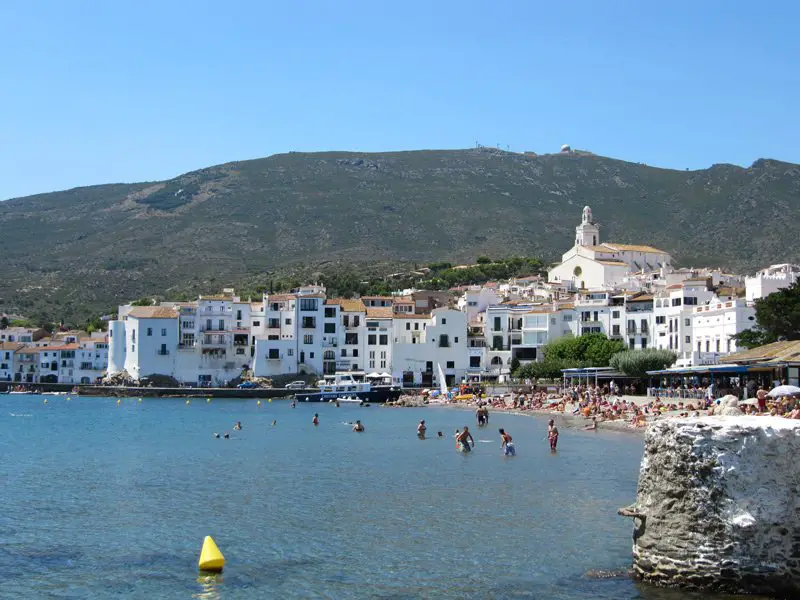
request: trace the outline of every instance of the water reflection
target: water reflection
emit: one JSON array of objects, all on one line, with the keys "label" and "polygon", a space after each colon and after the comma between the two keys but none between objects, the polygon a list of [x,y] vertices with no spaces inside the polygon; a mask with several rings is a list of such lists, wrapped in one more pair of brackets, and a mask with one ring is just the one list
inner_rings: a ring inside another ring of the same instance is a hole
[{"label": "water reflection", "polygon": [[203,574],[197,577],[197,582],[201,588],[199,592],[193,594],[191,598],[196,598],[206,600],[217,600],[221,598],[220,589],[224,581],[222,574]]}]

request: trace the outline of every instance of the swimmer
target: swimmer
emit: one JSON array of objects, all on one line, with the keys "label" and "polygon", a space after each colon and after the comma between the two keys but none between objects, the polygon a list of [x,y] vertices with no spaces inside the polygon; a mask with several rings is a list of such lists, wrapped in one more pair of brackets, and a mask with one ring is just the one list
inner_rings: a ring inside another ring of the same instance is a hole
[{"label": "swimmer", "polygon": [[238,431],[242,429],[242,426],[241,421],[236,421],[238,422],[234,425],[233,429]]},{"label": "swimmer", "polygon": [[357,432],[364,432],[365,429],[363,425],[360,420],[356,420],[355,424],[353,426],[352,431]]},{"label": "swimmer", "polygon": [[314,426],[318,426],[319,424],[319,420],[318,415],[316,412],[313,417],[312,422]]},{"label": "swimmer", "polygon": [[295,408],[296,406],[296,402],[294,399],[291,404],[291,408]]},{"label": "swimmer", "polygon": [[504,455],[509,456],[515,456],[516,454],[515,448],[513,443],[512,438],[503,428],[499,428],[499,432],[501,435],[501,447],[504,451]]},{"label": "swimmer", "polygon": [[559,433],[553,419],[551,419],[548,424],[548,432],[547,439],[549,440],[551,452],[555,453],[557,445]]},{"label": "swimmer", "polygon": [[213,434],[215,438],[219,439],[221,437],[219,433],[215,433]]},{"label": "swimmer", "polygon": [[272,426],[276,426],[277,422],[278,421],[274,420],[272,422]]},{"label": "swimmer", "polygon": [[443,432],[439,431],[437,433],[437,437],[439,438],[443,438]]},{"label": "swimmer", "polygon": [[417,428],[417,433],[418,437],[420,440],[424,440],[427,428],[425,424],[425,420],[421,420]]},{"label": "swimmer", "polygon": [[475,443],[467,426],[465,426],[463,430],[458,435],[456,439],[457,441],[457,447],[464,452],[470,452]]},{"label": "swimmer", "polygon": [[229,439],[230,437],[228,433],[226,432],[223,437],[225,438],[223,439]]}]

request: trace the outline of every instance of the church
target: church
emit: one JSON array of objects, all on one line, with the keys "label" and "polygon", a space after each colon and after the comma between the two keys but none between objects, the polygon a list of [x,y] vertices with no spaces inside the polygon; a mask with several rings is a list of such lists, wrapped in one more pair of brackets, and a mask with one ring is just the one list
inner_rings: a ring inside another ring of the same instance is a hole
[{"label": "church", "polygon": [[622,285],[626,277],[632,273],[647,273],[671,268],[672,257],[666,252],[646,245],[633,245],[600,241],[599,224],[594,222],[590,207],[586,206],[583,210],[581,223],[577,226],[574,246],[562,255],[562,261],[548,271],[548,282],[565,284],[568,289],[609,289]]}]

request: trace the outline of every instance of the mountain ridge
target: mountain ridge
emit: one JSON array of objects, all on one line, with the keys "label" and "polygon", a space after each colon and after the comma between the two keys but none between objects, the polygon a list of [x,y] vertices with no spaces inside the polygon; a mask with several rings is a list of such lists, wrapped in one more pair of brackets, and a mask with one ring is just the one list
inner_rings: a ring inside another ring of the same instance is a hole
[{"label": "mountain ridge", "polygon": [[585,153],[531,155],[486,148],[459,150],[428,150],[385,152],[293,152],[211,166],[161,181],[81,187],[0,201],[0,255],[4,256],[0,292],[5,311],[81,314],[146,294],[172,289],[198,290],[238,282],[267,271],[312,267],[321,263],[359,267],[373,263],[397,264],[443,260],[470,260],[483,253],[492,256],[535,255],[554,261],[571,246],[582,207],[589,204],[601,226],[601,239],[625,243],[648,243],[670,251],[680,264],[718,266],[751,271],[770,263],[800,260],[789,227],[774,227],[800,216],[800,166],[773,159],[758,159],[749,168],[724,163],[693,171],[667,169]]}]

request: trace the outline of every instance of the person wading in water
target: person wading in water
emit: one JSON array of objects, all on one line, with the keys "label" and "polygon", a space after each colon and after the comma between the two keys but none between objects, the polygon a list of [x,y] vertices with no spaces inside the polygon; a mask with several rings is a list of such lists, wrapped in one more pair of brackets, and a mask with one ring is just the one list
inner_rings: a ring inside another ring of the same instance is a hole
[{"label": "person wading in water", "polygon": [[463,430],[458,435],[456,438],[457,442],[457,446],[461,451],[466,452],[470,452],[475,442],[470,433],[466,425]]},{"label": "person wading in water", "polygon": [[501,447],[504,451],[504,455],[509,456],[515,456],[516,454],[515,448],[513,443],[512,438],[503,428],[499,428],[499,432],[501,436]]},{"label": "person wading in water", "polygon": [[427,427],[426,428],[425,420],[421,420],[417,428],[417,433],[418,437],[421,441],[425,439]]},{"label": "person wading in water", "polygon": [[551,452],[556,452],[557,445],[559,433],[553,419],[551,419],[548,424],[548,432],[547,439],[549,440]]}]

